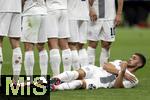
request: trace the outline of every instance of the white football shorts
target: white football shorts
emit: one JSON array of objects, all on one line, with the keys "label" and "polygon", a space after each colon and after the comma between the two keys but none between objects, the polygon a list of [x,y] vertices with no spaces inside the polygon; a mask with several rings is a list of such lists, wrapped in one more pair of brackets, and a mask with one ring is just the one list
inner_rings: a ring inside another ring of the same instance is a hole
[{"label": "white football shorts", "polygon": [[0,13],[0,36],[16,37],[20,37],[21,35],[21,14],[19,13]]},{"label": "white football shorts", "polygon": [[98,41],[101,40],[111,42],[115,41],[115,30],[114,21],[112,20],[99,20],[95,22],[89,22],[88,33],[88,40],[94,41]]},{"label": "white football shorts", "polygon": [[71,35],[69,39],[69,42],[73,42],[86,43],[87,41],[87,30],[88,26],[87,28],[88,22],[89,21],[83,20],[69,20],[69,24],[70,34]]},{"label": "white football shorts", "polygon": [[49,11],[47,16],[46,19],[46,29],[47,37],[50,38],[68,38],[70,37],[68,20],[68,14],[67,10],[52,10],[54,11]]},{"label": "white football shorts", "polygon": [[22,28],[22,33],[21,40],[22,42],[37,43],[43,43],[47,42],[47,36],[45,30],[45,16],[40,15],[37,15],[33,16],[25,16],[23,17]]}]

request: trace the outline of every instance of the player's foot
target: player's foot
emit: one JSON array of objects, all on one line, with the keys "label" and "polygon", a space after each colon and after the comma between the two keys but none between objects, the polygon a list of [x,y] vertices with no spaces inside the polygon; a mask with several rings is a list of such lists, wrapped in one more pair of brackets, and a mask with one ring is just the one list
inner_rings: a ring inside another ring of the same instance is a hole
[{"label": "player's foot", "polygon": [[10,87],[14,87],[15,88],[20,87],[20,85],[19,81],[17,82],[13,80],[11,84],[10,83]]},{"label": "player's foot", "polygon": [[48,83],[44,77],[40,77],[39,81],[38,79],[37,82],[34,83],[34,85],[45,85],[45,87]]},{"label": "player's foot", "polygon": [[50,92],[52,92],[56,91],[55,86],[56,85],[52,84],[50,86]]},{"label": "player's foot", "polygon": [[58,85],[62,83],[60,79],[58,78],[53,78],[51,79],[50,80],[50,85]]}]

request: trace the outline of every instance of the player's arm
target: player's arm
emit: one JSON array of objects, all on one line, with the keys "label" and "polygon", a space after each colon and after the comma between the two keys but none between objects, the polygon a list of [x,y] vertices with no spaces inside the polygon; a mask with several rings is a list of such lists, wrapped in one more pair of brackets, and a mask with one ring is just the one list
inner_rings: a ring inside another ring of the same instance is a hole
[{"label": "player's arm", "polygon": [[120,70],[116,69],[114,65],[110,63],[105,63],[103,67],[103,69],[110,73],[117,75],[118,75],[119,71]]},{"label": "player's arm", "polygon": [[123,5],[124,0],[118,0],[118,7],[115,19],[115,25],[119,25],[120,24],[122,19],[121,18],[122,13]]},{"label": "player's arm", "polygon": [[93,4],[95,0],[89,0],[89,15],[92,22],[93,20],[93,22],[97,20],[97,15],[95,10],[93,6]]},{"label": "player's arm", "polygon": [[121,66],[121,70],[119,72],[114,84],[114,88],[124,88],[123,81],[123,80],[127,66],[127,62],[124,61],[120,66]]},{"label": "player's arm", "polygon": [[[103,67],[103,69],[110,73],[117,75],[119,75],[119,70],[117,69],[116,68],[113,64],[109,63],[105,63]],[[134,77],[131,75],[125,72],[124,77],[126,79],[132,82],[136,80],[135,77]],[[125,63],[127,62],[123,61],[120,66],[121,66]]]}]

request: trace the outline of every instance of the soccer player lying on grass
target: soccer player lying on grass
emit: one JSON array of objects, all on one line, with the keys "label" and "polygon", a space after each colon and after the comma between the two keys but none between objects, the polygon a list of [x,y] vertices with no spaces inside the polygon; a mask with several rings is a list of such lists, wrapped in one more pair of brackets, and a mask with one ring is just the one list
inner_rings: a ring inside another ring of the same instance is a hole
[{"label": "soccer player lying on grass", "polygon": [[108,88],[130,88],[135,87],[138,83],[139,82],[135,75],[134,74],[137,70],[141,68],[145,65],[146,61],[145,57],[142,54],[138,53],[134,53],[128,61],[115,60],[115,61],[107,63],[105,63],[103,67],[97,67],[93,65],[91,65],[85,66],[80,69],[76,71],[67,71],[60,74],[54,77],[50,80],[50,89],[51,91],[60,90],[79,89],[79,88],[88,89]]}]

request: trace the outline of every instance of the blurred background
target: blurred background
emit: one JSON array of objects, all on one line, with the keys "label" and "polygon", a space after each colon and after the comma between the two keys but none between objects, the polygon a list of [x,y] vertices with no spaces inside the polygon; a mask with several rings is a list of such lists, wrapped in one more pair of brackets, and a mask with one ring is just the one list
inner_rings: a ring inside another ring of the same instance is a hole
[{"label": "blurred background", "polygon": [[[144,28],[150,28],[150,0],[124,0],[123,16],[123,20],[124,18],[122,25],[125,26],[133,27]],[[116,1],[117,3],[117,0]]]}]

